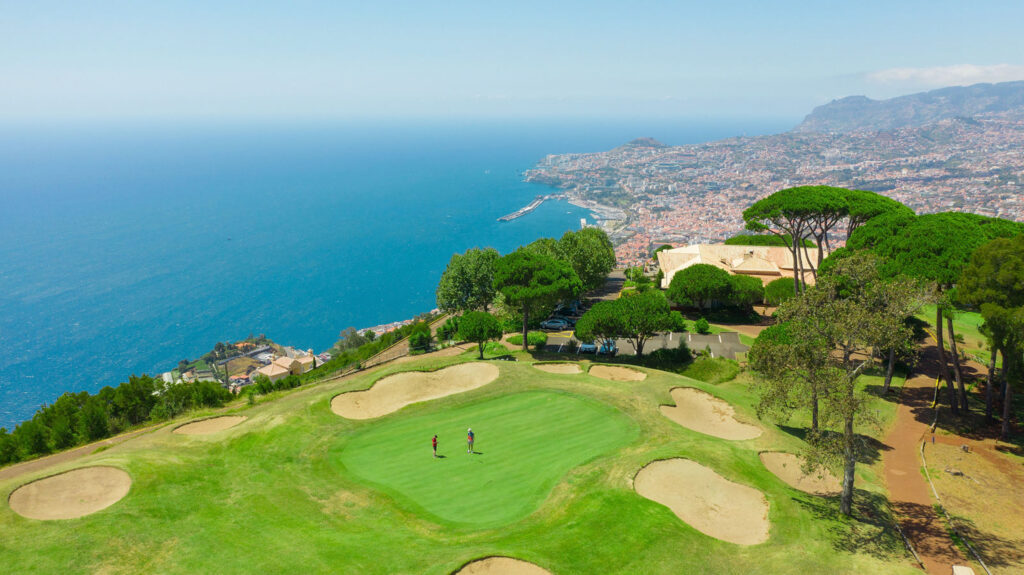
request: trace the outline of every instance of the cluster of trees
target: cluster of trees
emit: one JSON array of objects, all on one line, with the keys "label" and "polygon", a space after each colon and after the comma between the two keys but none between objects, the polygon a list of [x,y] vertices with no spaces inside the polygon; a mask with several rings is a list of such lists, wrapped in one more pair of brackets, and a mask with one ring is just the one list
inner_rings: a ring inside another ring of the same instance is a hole
[{"label": "cluster of trees", "polygon": [[[815,285],[787,281],[788,291],[773,281],[764,298],[779,301],[778,324],[761,332],[748,356],[752,369],[760,375],[761,402],[758,410],[784,418],[795,409],[807,409],[811,416],[807,458],[810,466],[841,462],[843,470],[842,513],[850,514],[859,437],[853,431],[856,422],[872,421],[866,410],[866,394],[855,385],[859,375],[880,359],[887,362],[885,388],[891,379],[896,358],[913,358],[917,348],[911,319],[925,304],[936,303],[935,325],[941,377],[945,380],[949,405],[955,415],[967,409],[967,397],[952,321],[959,306],[970,305],[980,308],[992,349],[986,393],[986,417],[992,420],[997,352],[1003,356],[1003,434],[1008,434],[1012,388],[1024,374],[1024,224],[964,213],[944,213],[916,216],[911,210],[870,193],[819,187],[786,189],[755,204],[743,214],[751,230],[768,228],[779,237],[810,237],[828,246],[828,232],[845,217],[851,230],[846,247],[836,250],[818,266]],[[802,250],[794,243],[790,251],[799,265]],[[951,347],[948,358],[943,344],[948,341]]]},{"label": "cluster of trees", "polygon": [[[1014,248],[1024,230],[1024,224],[972,214],[955,212],[920,215],[892,212],[867,222],[854,232],[845,249],[837,251],[830,259],[841,260],[857,252],[868,252],[878,256],[880,273],[888,278],[902,275],[928,282],[933,286],[937,306],[934,324],[940,364],[940,375],[945,381],[951,413],[959,415],[968,409],[966,384],[962,373],[953,322],[958,305],[977,305],[982,312],[992,348],[1004,354],[1003,377],[1012,383],[1020,378],[1013,367],[1020,354],[1019,348],[1015,348],[1014,339],[1002,336],[1006,328],[1013,330],[1012,311],[1007,316],[1003,310],[1012,310],[1018,300],[1013,297],[1024,285],[1014,274]],[[986,413],[991,418],[992,404],[990,394],[987,400]],[[1003,432],[1008,434],[1008,405]],[[995,367],[994,358],[989,367],[991,381]],[[1010,385],[1004,385],[1004,395],[1012,393]],[[948,332],[949,354],[945,350],[946,337],[944,331]],[[894,355],[890,350],[890,364]]]},{"label": "cluster of trees", "polygon": [[632,344],[638,357],[642,357],[645,343],[654,335],[670,331],[685,331],[685,323],[679,312],[673,312],[663,292],[655,290],[648,290],[631,294],[624,294],[618,299],[598,302],[579,319],[575,327],[575,337],[582,341],[605,341],[619,339],[624,339]]},{"label": "cluster of trees", "polygon": [[133,376],[116,387],[105,386],[95,395],[84,392],[63,394],[51,405],[41,407],[31,419],[20,424],[10,433],[0,427],[0,465],[22,460],[106,438],[143,423],[172,418],[188,410],[203,407],[219,407],[233,396],[216,382],[198,382],[190,384],[166,384],[163,380],[144,375],[140,377]]},{"label": "cluster of trees", "polygon": [[903,355],[911,354],[914,347],[914,332],[905,320],[929,299],[925,283],[902,277],[883,277],[877,257],[863,253],[844,258],[819,277],[817,283],[782,303],[777,312],[779,323],[763,331],[757,338],[748,355],[750,366],[761,376],[759,414],[771,413],[784,420],[796,409],[808,409],[812,415],[806,459],[811,467],[839,462],[844,470],[839,510],[846,515],[851,514],[856,460],[860,450],[859,437],[854,432],[855,422],[871,422],[864,391],[856,385],[858,377],[874,363],[876,350],[892,350]]},{"label": "cluster of trees", "polygon": [[[723,245],[754,246],[781,247],[791,246],[793,242],[792,237],[787,234],[782,236],[767,234],[760,234],[756,235],[750,234],[739,234],[724,240]],[[805,238],[802,243],[802,247],[813,248],[818,247],[810,240]]]},{"label": "cluster of trees", "polygon": [[[604,232],[594,227],[566,233],[559,239],[543,238],[502,257],[493,248],[479,249],[475,248],[453,256],[441,277],[436,291],[438,308],[449,313],[487,312],[493,309],[505,324],[513,322],[522,327],[524,351],[527,344],[527,332],[530,325],[542,319],[561,301],[574,299],[585,291],[601,287],[616,261],[612,244]],[[463,333],[461,323],[445,328],[445,336]],[[480,324],[473,324],[474,331]]]},{"label": "cluster of trees", "polygon": [[817,245],[831,252],[830,232],[845,221],[848,236],[870,220],[884,214],[900,214],[913,216],[913,211],[898,202],[872,192],[824,186],[801,186],[778,191],[755,203],[742,213],[748,230],[760,233],[767,232],[785,242],[793,258],[795,271],[794,278],[794,291],[800,293],[805,286],[805,275],[809,274],[816,279],[816,268],[821,264],[824,254],[822,250],[818,251],[816,262],[812,262],[808,248]]},{"label": "cluster of trees", "polygon": [[670,300],[680,305],[696,307],[701,310],[711,307],[714,303],[748,309],[765,300],[765,290],[761,280],[750,276],[733,275],[711,264],[696,264],[679,271],[674,275],[667,291],[667,295]]}]

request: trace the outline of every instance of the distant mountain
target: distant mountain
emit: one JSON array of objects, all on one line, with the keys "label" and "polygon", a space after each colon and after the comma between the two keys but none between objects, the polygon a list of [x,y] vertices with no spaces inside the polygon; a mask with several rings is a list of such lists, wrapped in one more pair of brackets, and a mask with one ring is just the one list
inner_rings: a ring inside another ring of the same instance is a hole
[{"label": "distant mountain", "polygon": [[863,96],[846,97],[815,108],[793,132],[841,133],[862,130],[888,130],[906,127],[916,127],[940,120],[959,117],[971,117],[986,113],[1019,112],[1024,116],[1024,81],[993,84],[980,84],[964,87],[951,87],[883,100],[873,100]]}]

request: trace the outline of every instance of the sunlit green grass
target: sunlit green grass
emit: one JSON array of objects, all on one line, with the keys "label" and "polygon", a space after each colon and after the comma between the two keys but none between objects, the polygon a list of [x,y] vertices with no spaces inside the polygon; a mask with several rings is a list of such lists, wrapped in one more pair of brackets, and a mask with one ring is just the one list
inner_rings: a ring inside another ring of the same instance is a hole
[{"label": "sunlit green grass", "polygon": [[[390,366],[352,378],[287,392],[238,410],[250,418],[237,427],[204,438],[173,435],[169,426],[56,469],[0,482],[0,500],[28,480],[69,468],[100,463],[128,470],[134,482],[126,498],[106,509],[82,519],[46,522],[25,519],[0,505],[0,564],[4,573],[419,573],[445,575],[474,558],[497,554],[523,558],[556,573],[915,573],[877,500],[880,488],[866,466],[858,480],[858,501],[871,502],[853,521],[837,516],[837,502],[794,491],[765,469],[757,456],[760,449],[799,451],[803,441],[796,435],[765,421],[761,438],[739,442],[719,440],[684,428],[661,415],[658,405],[671,403],[670,388],[693,385],[734,404],[738,418],[755,422],[756,395],[743,376],[717,386],[654,370],[644,382],[617,383],[588,376],[546,374],[529,365],[529,356],[515,351],[518,362],[497,361],[500,379],[473,391],[415,405],[375,420],[353,421],[336,416],[328,404],[337,393],[368,387],[385,374],[412,369],[433,369],[472,359],[476,352],[453,358],[425,358]],[[709,538],[678,519],[669,509],[635,494],[631,478],[650,460],[684,456],[702,463],[727,478],[762,491],[769,502],[770,540],[748,548]],[[471,505],[460,509],[462,489],[441,465],[456,470],[478,467],[470,488],[494,499],[494,509],[480,522],[466,521]],[[478,431],[478,456],[465,455],[462,440],[467,425]],[[428,443],[432,433],[441,433],[444,461],[432,461]],[[408,485],[418,480],[438,487],[437,495],[416,493]],[[384,478],[378,472],[397,456],[399,479]],[[523,487],[485,483],[504,480],[505,473],[518,478]]]}]

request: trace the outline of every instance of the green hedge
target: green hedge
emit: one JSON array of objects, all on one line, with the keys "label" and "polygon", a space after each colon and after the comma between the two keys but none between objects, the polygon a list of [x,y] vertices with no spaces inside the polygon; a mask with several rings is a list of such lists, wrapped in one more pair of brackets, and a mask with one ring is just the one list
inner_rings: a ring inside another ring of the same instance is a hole
[{"label": "green hedge", "polygon": [[[528,345],[538,350],[546,345],[548,337],[546,333],[542,332],[528,332]],[[522,344],[522,334],[516,334],[508,338],[508,343],[512,345],[521,346]]]}]

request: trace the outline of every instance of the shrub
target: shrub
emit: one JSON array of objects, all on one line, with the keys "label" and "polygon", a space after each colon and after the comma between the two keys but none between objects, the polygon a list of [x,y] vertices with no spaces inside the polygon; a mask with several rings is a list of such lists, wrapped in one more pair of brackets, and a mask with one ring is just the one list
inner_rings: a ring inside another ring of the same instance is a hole
[{"label": "shrub", "polygon": [[[545,346],[547,342],[547,334],[543,332],[529,332],[528,337],[528,345],[533,347],[538,350],[539,350]],[[516,334],[508,338],[508,343],[517,346],[522,346],[522,334]]]},{"label": "shrub", "polygon": [[714,302],[724,300],[729,296],[731,285],[731,277],[728,272],[710,264],[695,264],[676,273],[671,280],[667,295],[669,299],[680,305],[692,306],[702,309],[711,306]]},{"label": "shrub", "polygon": [[795,296],[795,291],[794,280],[791,278],[779,278],[771,282],[765,286],[765,303],[772,306],[777,306]]},{"label": "shrub", "polygon": [[702,317],[697,320],[694,325],[694,329],[700,334],[708,334],[710,331],[710,324],[706,319]]}]

